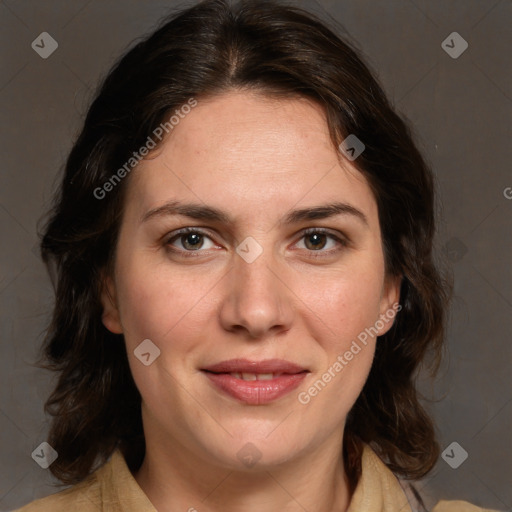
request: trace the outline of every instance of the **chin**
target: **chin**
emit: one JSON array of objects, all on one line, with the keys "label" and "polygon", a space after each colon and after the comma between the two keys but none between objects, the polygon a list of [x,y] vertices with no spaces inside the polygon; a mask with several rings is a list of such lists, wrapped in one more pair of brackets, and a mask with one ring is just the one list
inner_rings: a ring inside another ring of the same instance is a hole
[{"label": "chin", "polygon": [[274,427],[274,432],[270,429],[257,428],[247,429],[243,432],[233,433],[233,437],[226,435],[221,443],[214,446],[205,447],[212,458],[222,466],[232,470],[253,470],[273,468],[296,458],[306,448],[300,446],[305,440],[296,438],[285,428],[277,435],[276,423]]}]

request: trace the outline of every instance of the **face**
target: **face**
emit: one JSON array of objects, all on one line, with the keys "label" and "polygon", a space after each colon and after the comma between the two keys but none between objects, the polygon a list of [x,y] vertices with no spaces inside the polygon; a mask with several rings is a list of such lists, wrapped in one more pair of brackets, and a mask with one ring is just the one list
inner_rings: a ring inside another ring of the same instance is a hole
[{"label": "face", "polygon": [[[315,453],[321,446],[339,450],[346,416],[363,387],[372,362],[377,337],[390,329],[400,286],[396,279],[386,279],[376,200],[363,176],[332,146],[323,109],[305,99],[276,100],[254,93],[231,92],[198,102],[151,157],[141,162],[130,176],[116,255],[114,275],[105,280],[103,324],[111,331],[124,334],[132,374],[140,392],[146,441],[164,444],[166,449],[234,469],[248,463],[245,454],[259,459],[260,464],[271,466]],[[194,203],[199,207],[177,211],[177,204]],[[339,202],[334,212],[324,208]],[[314,218],[306,212],[319,207]]]}]

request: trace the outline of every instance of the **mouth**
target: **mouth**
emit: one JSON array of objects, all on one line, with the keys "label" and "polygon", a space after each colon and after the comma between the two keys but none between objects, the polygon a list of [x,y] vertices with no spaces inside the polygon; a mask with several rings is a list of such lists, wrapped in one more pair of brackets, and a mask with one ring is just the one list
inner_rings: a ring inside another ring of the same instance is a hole
[{"label": "mouth", "polygon": [[309,370],[288,361],[275,359],[262,361],[252,361],[244,359],[234,359],[209,366],[201,370],[216,390],[240,402],[251,405],[263,405],[274,401],[286,395],[299,386],[309,372]]}]

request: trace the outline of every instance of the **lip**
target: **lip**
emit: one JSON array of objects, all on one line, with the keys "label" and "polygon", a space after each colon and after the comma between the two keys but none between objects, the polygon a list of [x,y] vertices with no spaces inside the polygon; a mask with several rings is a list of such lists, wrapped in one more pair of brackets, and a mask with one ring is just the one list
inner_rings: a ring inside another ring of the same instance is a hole
[{"label": "lip", "polygon": [[[274,401],[286,395],[299,386],[309,372],[309,371],[294,363],[278,359],[259,361],[252,361],[245,359],[233,359],[215,364],[202,369],[202,371],[216,389],[241,402],[252,405],[263,405]],[[269,373],[279,374],[268,380],[260,380],[246,381],[229,374],[232,373],[252,373],[256,374]]]},{"label": "lip", "polygon": [[280,359],[272,359],[260,361],[253,361],[246,359],[232,359],[217,363],[202,369],[214,373],[231,373],[235,372],[256,373],[277,373],[296,374],[307,370],[294,363]]}]

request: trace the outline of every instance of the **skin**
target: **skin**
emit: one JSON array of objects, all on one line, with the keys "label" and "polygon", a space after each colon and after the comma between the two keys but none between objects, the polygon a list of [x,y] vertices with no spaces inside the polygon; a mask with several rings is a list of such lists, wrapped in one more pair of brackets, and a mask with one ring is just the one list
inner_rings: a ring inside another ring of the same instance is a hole
[{"label": "skin", "polygon": [[[142,411],[147,450],[143,465],[133,476],[158,510],[223,511],[346,511],[351,500],[341,454],[345,419],[368,377],[377,338],[370,338],[366,346],[306,405],[299,403],[297,393],[308,390],[365,329],[371,326],[399,300],[399,279],[386,277],[376,201],[363,175],[332,146],[323,109],[307,99],[274,99],[255,93],[232,91],[207,99],[198,99],[198,105],[182,119],[154,154],[140,163],[130,177],[116,254],[114,275],[105,279],[103,324],[112,332],[124,334],[131,370],[142,397]],[[311,371],[298,389],[266,405],[246,405],[219,392],[199,369],[232,358],[259,360],[278,358],[294,362]],[[141,216],[172,199],[202,203],[223,210],[233,218],[231,223],[197,220],[182,216],[156,216],[142,223]],[[343,201],[363,212],[368,224],[351,214],[282,225],[278,222],[292,209],[323,205],[333,201]],[[133,352],[143,339],[150,339],[162,351],[150,366],[144,366]],[[189,225],[206,231],[201,248],[191,249],[186,236],[170,240],[172,232]],[[250,235],[264,251],[250,264],[236,253],[237,246]],[[317,250],[301,232],[311,227],[328,229],[332,234],[348,241],[345,247],[329,236],[321,239]],[[247,443],[255,445],[261,457],[255,466],[247,467],[236,455]],[[383,335],[393,324],[389,319],[377,335]],[[196,257],[179,256],[187,251]]]}]

